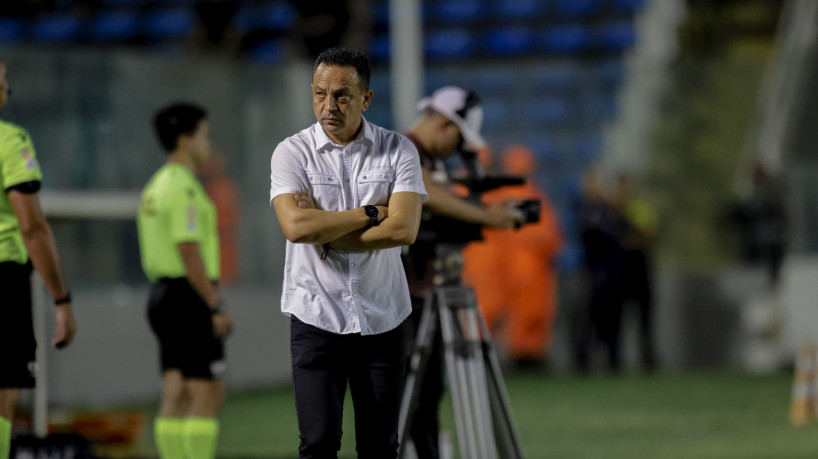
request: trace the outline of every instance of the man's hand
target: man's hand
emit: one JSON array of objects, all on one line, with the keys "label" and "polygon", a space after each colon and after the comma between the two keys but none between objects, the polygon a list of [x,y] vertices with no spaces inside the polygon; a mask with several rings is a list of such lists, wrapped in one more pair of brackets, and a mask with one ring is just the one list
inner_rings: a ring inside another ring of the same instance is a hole
[{"label": "man's hand", "polygon": [[508,200],[495,203],[485,208],[487,217],[485,222],[485,226],[498,229],[507,229],[516,227],[524,222],[524,214],[517,208],[518,202],[515,200]]},{"label": "man's hand", "polygon": [[218,312],[212,315],[213,331],[214,337],[222,340],[228,337],[232,332],[233,325],[232,321],[226,312],[222,311],[223,312]]},{"label": "man's hand", "polygon": [[316,207],[313,199],[305,189],[303,189],[294,192],[294,197],[297,204],[299,208],[304,209],[315,209]]},{"label": "man's hand", "polygon": [[70,303],[67,303],[56,306],[55,316],[56,318],[56,328],[54,336],[52,340],[52,345],[58,349],[68,346],[73,340],[77,330],[77,328],[72,311],[72,306]]}]

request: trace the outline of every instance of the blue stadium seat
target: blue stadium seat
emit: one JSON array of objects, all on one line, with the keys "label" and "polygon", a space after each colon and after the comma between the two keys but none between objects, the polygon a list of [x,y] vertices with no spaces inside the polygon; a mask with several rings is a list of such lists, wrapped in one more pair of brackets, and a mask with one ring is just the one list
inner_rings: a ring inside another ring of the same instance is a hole
[{"label": "blue stadium seat", "polygon": [[613,8],[617,11],[629,13],[633,13],[637,12],[643,8],[644,4],[644,0],[613,0]]},{"label": "blue stadium seat", "polygon": [[155,40],[161,40],[178,39],[186,36],[191,32],[196,22],[196,18],[193,12],[187,8],[175,8],[149,12],[145,20],[145,35],[149,38]]},{"label": "blue stadium seat", "polygon": [[540,97],[526,105],[522,109],[525,114],[534,122],[538,124],[561,124],[569,121],[570,111],[567,101],[563,98],[559,97]]},{"label": "blue stadium seat", "polygon": [[601,62],[595,66],[591,73],[600,87],[605,90],[609,91],[616,90],[624,79],[625,71],[623,61],[617,58],[618,59],[611,59]]},{"label": "blue stadium seat", "polygon": [[447,29],[427,33],[424,39],[424,46],[426,57],[433,60],[450,59],[461,59],[471,57],[477,52],[478,46],[478,42],[476,38],[472,33],[465,29]]},{"label": "blue stadium seat", "polygon": [[573,163],[583,168],[589,164],[595,162],[599,157],[602,151],[603,143],[599,134],[593,133],[588,134],[581,134],[574,138],[573,143],[573,151],[574,159]]},{"label": "blue stadium seat", "polygon": [[489,131],[494,131],[498,132],[507,131],[511,124],[509,118],[508,104],[503,101],[495,99],[489,99],[483,98],[481,105],[483,109],[484,115],[483,122],[484,130]]},{"label": "blue stadium seat", "polygon": [[584,100],[582,104],[582,112],[583,118],[587,121],[597,122],[607,120],[612,118],[616,115],[618,106],[616,96],[615,94],[600,94],[595,97],[589,97]]},{"label": "blue stadium seat", "polygon": [[475,69],[472,73],[471,85],[479,96],[485,96],[495,94],[506,93],[514,89],[519,80],[518,76],[511,73],[508,69],[504,68],[486,67],[487,68]]},{"label": "blue stadium seat", "polygon": [[535,68],[530,71],[527,75],[532,87],[536,91],[564,91],[579,87],[583,82],[584,75],[573,62],[563,62]]},{"label": "blue stadium seat", "polygon": [[283,43],[277,40],[268,40],[257,44],[249,50],[249,57],[255,62],[270,64],[275,64],[283,62],[286,57],[286,48]]},{"label": "blue stadium seat", "polygon": [[537,135],[528,137],[522,139],[522,143],[530,148],[535,154],[540,163],[540,167],[542,168],[542,163],[546,163],[555,160],[558,156],[557,149],[553,140],[550,136],[544,135]]},{"label": "blue stadium seat", "polygon": [[55,13],[41,17],[34,22],[32,40],[39,43],[60,44],[74,43],[80,39],[81,21],[77,16],[70,14]]},{"label": "blue stadium seat", "polygon": [[547,2],[540,0],[502,0],[495,2],[493,10],[493,19],[504,20],[532,20],[540,18],[548,11]]},{"label": "blue stadium seat", "polygon": [[454,22],[460,24],[473,23],[484,18],[488,13],[481,0],[439,0],[434,2],[425,4],[427,12],[426,17],[433,21],[444,23],[450,23]]},{"label": "blue stadium seat", "polygon": [[106,10],[114,8],[127,7],[141,7],[147,5],[151,0],[99,0],[99,5],[101,10]]},{"label": "blue stadium seat", "polygon": [[449,74],[432,69],[429,69],[424,76],[424,95],[429,95],[434,91],[444,86],[456,84],[454,79]]},{"label": "blue stadium seat", "polygon": [[16,42],[22,38],[24,29],[24,20],[10,17],[0,17],[0,43],[5,44]]},{"label": "blue stadium seat", "polygon": [[275,2],[263,7],[259,12],[259,25],[265,29],[284,32],[290,29],[297,19],[297,14],[291,5],[285,2]]},{"label": "blue stadium seat", "polygon": [[139,15],[131,11],[123,10],[119,11],[102,12],[92,19],[89,31],[89,40],[96,42],[126,42],[136,37],[138,32]]},{"label": "blue stadium seat", "polygon": [[558,0],[556,7],[558,15],[562,17],[574,17],[588,15],[599,12],[600,10],[600,6],[598,0]]},{"label": "blue stadium seat", "polygon": [[369,55],[373,62],[377,63],[384,62],[388,62],[391,56],[391,49],[390,36],[387,34],[379,34],[371,36],[369,43]]},{"label": "blue stadium seat", "polygon": [[507,27],[489,31],[486,40],[486,45],[490,53],[497,55],[520,55],[533,53],[535,49],[535,37],[529,29],[524,27]]},{"label": "blue stadium seat", "polygon": [[607,50],[616,51],[620,51],[625,50],[631,47],[635,44],[637,38],[635,28],[632,22],[622,21],[604,25],[600,32],[600,45]]},{"label": "blue stadium seat", "polygon": [[579,24],[567,24],[548,28],[542,32],[540,40],[543,49],[547,52],[557,54],[569,54],[578,53],[587,50],[591,44],[591,34],[587,28]]}]

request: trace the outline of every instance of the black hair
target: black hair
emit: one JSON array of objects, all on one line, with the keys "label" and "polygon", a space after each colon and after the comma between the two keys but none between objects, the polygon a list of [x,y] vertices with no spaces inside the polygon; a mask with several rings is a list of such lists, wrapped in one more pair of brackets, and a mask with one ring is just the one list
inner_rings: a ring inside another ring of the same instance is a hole
[{"label": "black hair", "polygon": [[158,138],[167,153],[173,152],[178,147],[178,138],[182,135],[191,135],[196,132],[201,121],[207,118],[207,113],[205,109],[195,104],[184,102],[180,102],[165,107],[159,110],[155,115],[153,121],[154,128]]},{"label": "black hair", "polygon": [[313,72],[313,76],[319,65],[324,64],[330,66],[351,66],[355,68],[363,87],[362,90],[369,90],[369,85],[371,72],[370,68],[369,57],[364,53],[356,49],[345,47],[334,47],[325,50],[319,54],[315,61]]}]

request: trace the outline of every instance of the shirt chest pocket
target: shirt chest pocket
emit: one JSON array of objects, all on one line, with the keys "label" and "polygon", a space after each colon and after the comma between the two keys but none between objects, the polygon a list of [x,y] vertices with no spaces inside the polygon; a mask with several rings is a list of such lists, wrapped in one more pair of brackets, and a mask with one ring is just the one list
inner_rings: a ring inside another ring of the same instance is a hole
[{"label": "shirt chest pocket", "polygon": [[311,193],[317,208],[321,210],[334,211],[340,210],[340,206],[341,184],[339,179],[334,174],[318,173],[308,173],[308,179],[312,188]]},{"label": "shirt chest pocket", "polygon": [[392,190],[395,174],[391,169],[378,169],[376,170],[362,171],[358,176],[356,183],[356,191],[360,205],[387,205]]}]

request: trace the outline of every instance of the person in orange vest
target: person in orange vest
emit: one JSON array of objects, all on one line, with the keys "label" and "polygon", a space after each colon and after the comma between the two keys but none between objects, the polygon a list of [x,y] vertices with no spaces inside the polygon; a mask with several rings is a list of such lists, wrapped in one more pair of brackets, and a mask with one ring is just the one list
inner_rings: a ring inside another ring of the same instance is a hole
[{"label": "person in orange vest", "polygon": [[551,346],[553,325],[557,310],[557,278],[556,257],[562,245],[562,234],[556,214],[545,191],[532,183],[531,178],[537,167],[536,158],[528,147],[521,145],[510,145],[503,153],[501,159],[504,174],[527,178],[526,184],[503,187],[485,194],[483,198],[486,204],[507,200],[540,200],[541,206],[539,222],[528,224],[514,231],[483,230],[485,241],[472,244],[464,251],[465,262],[464,279],[473,287],[487,323],[496,334],[500,329],[500,324],[504,322],[505,340],[509,356],[520,368],[535,367],[544,364]]},{"label": "person in orange vest", "polygon": [[220,285],[225,286],[233,284],[237,280],[239,273],[239,225],[241,217],[241,201],[240,194],[237,184],[227,173],[225,156],[214,152],[209,161],[203,165],[198,174],[206,193],[214,203],[217,210],[217,227],[220,244],[220,258],[221,272]]}]

